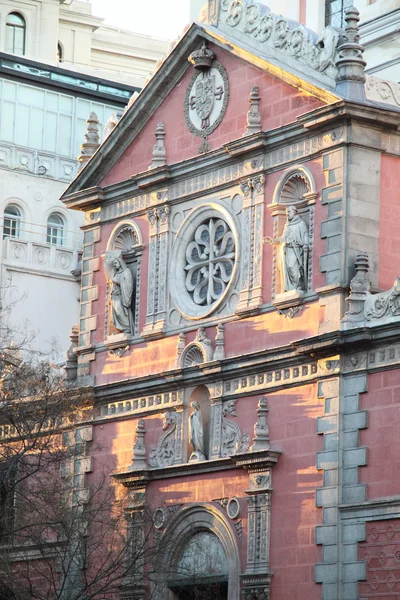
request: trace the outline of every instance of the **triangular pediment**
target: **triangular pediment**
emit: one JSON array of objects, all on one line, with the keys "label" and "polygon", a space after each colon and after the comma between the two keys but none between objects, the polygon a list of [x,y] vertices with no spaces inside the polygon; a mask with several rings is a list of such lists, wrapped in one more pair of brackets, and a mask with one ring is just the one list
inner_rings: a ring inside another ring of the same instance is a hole
[{"label": "triangular pediment", "polygon": [[268,131],[295,120],[297,116],[341,99],[332,92],[329,77],[324,83],[311,73],[300,77],[301,64],[293,66],[279,62],[279,56],[265,56],[221,29],[212,25],[193,24],[165,60],[108,137],[64,193],[63,198],[95,186],[104,187],[127,179],[150,168],[157,126],[161,120],[165,127],[166,163],[170,165],[193,157],[199,153],[202,141],[201,135],[193,135],[184,114],[185,95],[196,70],[187,58],[206,41],[214,53],[216,62],[225,70],[229,84],[229,98],[223,119],[215,130],[208,135],[209,149],[214,150],[246,134],[246,119],[249,108],[249,96],[253,86],[260,87],[260,110],[263,116],[262,131]]}]

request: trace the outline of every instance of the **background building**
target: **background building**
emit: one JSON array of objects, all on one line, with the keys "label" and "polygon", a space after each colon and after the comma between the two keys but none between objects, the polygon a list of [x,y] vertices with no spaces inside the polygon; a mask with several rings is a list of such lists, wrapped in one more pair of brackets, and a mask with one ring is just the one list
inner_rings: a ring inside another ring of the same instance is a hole
[{"label": "background building", "polygon": [[132,94],[138,92],[168,48],[168,42],[101,25],[102,19],[91,15],[91,4],[86,2],[61,3],[57,0],[14,1],[0,3],[0,91],[1,103],[0,134],[0,209],[2,216],[2,244],[0,249],[1,279],[3,288],[3,323],[34,336],[34,346],[45,352],[58,343],[57,356],[63,355],[68,343],[69,331],[77,319],[79,288],[76,280],[78,264],[82,248],[81,219],[78,213],[66,210],[58,199],[67,185],[76,175],[78,164],[77,160],[84,137],[88,115],[93,111],[98,116],[101,142],[104,125],[113,113],[121,115]]}]

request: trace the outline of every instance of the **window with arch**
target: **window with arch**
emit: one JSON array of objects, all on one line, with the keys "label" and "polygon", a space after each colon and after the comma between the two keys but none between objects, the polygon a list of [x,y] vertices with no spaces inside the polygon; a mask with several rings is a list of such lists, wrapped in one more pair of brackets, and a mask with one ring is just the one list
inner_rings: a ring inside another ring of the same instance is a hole
[{"label": "window with arch", "polygon": [[8,13],[6,24],[6,40],[5,51],[11,53],[22,55],[25,55],[26,22],[22,15],[16,12]]},{"label": "window with arch", "polygon": [[21,230],[21,226],[22,214],[20,209],[15,205],[11,204],[6,207],[4,214],[3,238],[14,237],[20,237]]},{"label": "window with arch", "polygon": [[65,226],[64,219],[60,215],[56,213],[52,213],[49,217],[47,223],[47,243],[60,246],[64,244]]}]

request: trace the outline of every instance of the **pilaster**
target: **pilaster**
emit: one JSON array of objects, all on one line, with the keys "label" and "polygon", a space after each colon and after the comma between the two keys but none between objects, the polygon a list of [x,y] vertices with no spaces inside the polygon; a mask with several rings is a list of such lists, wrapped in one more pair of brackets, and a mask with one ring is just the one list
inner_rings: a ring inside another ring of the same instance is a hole
[{"label": "pilaster", "polygon": [[236,312],[241,315],[250,314],[257,312],[262,304],[262,246],[264,215],[264,198],[265,176],[261,174],[242,181],[240,185],[243,197],[242,248],[240,290],[240,297]]},{"label": "pilaster", "polygon": [[164,331],[166,318],[168,261],[169,252],[168,247],[169,223],[169,216],[170,210],[168,204],[157,208],[150,209],[147,213],[147,217],[149,222],[149,255],[148,278],[148,292],[146,322],[142,334],[145,337],[153,338],[162,335]]}]

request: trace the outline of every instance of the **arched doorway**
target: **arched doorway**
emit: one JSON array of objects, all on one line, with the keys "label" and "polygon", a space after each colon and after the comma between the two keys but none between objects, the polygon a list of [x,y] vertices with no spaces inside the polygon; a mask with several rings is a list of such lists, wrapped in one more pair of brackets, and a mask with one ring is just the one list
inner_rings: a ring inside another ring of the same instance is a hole
[{"label": "arched doorway", "polygon": [[224,514],[209,503],[199,503],[185,506],[179,510],[164,532],[161,547],[161,554],[164,558],[159,573],[159,580],[157,600],[237,600],[240,594],[239,575],[241,571],[238,545],[235,533],[230,523]]},{"label": "arched doorway", "polygon": [[217,536],[209,531],[201,531],[194,534],[188,541],[181,552],[175,566],[176,571],[173,580],[169,582],[169,587],[177,600],[228,600],[228,561],[223,547]]}]

